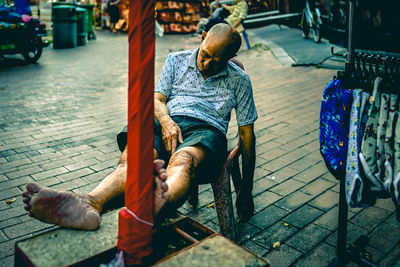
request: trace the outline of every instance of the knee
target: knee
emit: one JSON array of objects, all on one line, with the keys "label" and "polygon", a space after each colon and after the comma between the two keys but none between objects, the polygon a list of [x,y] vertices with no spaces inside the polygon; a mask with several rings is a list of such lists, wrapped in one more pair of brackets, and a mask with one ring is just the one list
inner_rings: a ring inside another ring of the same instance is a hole
[{"label": "knee", "polygon": [[196,160],[193,154],[183,149],[176,151],[172,156],[171,156],[168,167],[175,167],[179,166],[186,167],[190,169],[192,169],[192,167],[194,167]]},{"label": "knee", "polygon": [[127,148],[125,148],[121,155],[119,160],[118,165],[120,167],[126,166],[127,162]]}]

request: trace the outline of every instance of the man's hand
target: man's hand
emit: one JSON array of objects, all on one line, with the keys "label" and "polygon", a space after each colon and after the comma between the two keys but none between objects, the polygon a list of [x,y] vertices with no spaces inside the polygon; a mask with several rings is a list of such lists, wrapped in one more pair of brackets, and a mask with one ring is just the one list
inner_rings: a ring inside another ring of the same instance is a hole
[{"label": "man's hand", "polygon": [[162,139],[164,143],[166,149],[171,155],[175,152],[178,145],[183,142],[183,138],[181,130],[179,126],[171,119],[166,122],[160,123],[162,131]]},{"label": "man's hand", "polygon": [[167,105],[166,106],[167,99],[164,95],[158,92],[155,92],[154,97],[155,101],[154,102],[154,113],[156,118],[160,124],[162,137],[166,150],[172,154],[174,153],[178,145],[178,142],[183,143],[183,138],[181,130],[179,127],[172,119],[169,115],[169,111]]}]

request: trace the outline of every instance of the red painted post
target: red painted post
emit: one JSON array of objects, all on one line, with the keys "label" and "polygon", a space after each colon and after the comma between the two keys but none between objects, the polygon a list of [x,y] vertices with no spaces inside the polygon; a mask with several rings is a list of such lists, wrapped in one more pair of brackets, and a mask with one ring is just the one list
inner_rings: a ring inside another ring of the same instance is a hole
[{"label": "red painted post", "polygon": [[153,216],[153,185],[154,181],[153,164],[153,142],[154,136],[153,132],[154,100],[153,94],[154,90],[154,65],[155,43],[154,1],[142,0],[130,0],[129,11],[129,83],[128,106],[128,172],[125,193],[125,208],[121,209],[119,216],[118,249],[124,251],[126,265],[136,265],[143,264],[143,258],[153,253],[151,244]]}]

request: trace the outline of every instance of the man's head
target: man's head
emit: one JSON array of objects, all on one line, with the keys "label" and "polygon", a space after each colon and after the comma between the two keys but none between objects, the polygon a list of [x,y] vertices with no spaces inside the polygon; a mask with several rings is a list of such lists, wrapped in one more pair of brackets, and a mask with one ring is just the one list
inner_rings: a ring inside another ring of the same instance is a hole
[{"label": "man's head", "polygon": [[230,26],[228,24],[220,23],[212,27],[207,33],[203,32],[202,38],[203,38],[198,54],[197,59],[197,66],[202,75],[206,77],[210,77],[217,74],[226,67],[227,62],[233,57],[235,56],[241,45],[241,38],[238,32],[236,31]]}]

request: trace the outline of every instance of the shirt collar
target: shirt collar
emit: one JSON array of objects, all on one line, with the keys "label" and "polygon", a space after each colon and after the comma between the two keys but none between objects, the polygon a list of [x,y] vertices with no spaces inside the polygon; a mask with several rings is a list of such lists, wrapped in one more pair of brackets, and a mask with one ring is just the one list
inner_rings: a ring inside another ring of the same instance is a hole
[{"label": "shirt collar", "polygon": [[[188,66],[192,68],[196,68],[197,69],[196,63],[197,61],[197,56],[199,51],[199,47],[198,46],[192,53],[189,58],[188,65]],[[211,77],[215,77],[226,76],[228,75],[227,65],[224,69],[217,74]]]}]

